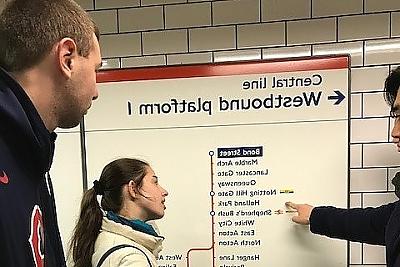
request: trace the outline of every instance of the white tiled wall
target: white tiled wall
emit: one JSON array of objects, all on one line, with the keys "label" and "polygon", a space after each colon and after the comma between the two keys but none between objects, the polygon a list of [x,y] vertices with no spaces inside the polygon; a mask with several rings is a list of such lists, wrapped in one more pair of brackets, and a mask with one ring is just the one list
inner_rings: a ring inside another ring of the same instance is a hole
[{"label": "white tiled wall", "polygon": [[336,0],[332,1],[322,0],[315,0],[311,3],[313,4],[312,11],[312,16],[315,17],[338,16],[342,15],[357,14],[361,14],[363,11],[363,0]]},{"label": "white tiled wall", "polygon": [[[79,0],[78,3],[88,10],[100,27],[103,35],[101,41],[104,59],[108,59],[108,68],[170,65],[245,60],[348,53],[351,57],[351,96],[352,106],[351,110],[350,181],[350,206],[355,207],[376,206],[396,199],[390,180],[400,168],[400,157],[390,140],[390,128],[393,123],[388,117],[389,109],[383,99],[383,82],[392,67],[400,64],[400,0],[394,0],[194,0]],[[350,266],[385,266],[385,257],[383,247],[354,243],[350,244]]]},{"label": "white tiled wall", "polygon": [[[101,39],[102,53],[108,68],[171,65],[254,59],[269,59],[287,57],[348,53],[352,56],[351,88],[352,92],[350,163],[351,168],[350,187],[350,202],[352,207],[376,206],[396,199],[390,181],[394,174],[400,170],[400,156],[390,142],[390,128],[393,122],[387,116],[389,110],[382,98],[383,81],[392,67],[400,64],[400,0],[394,0],[195,0],[76,0],[80,5],[87,10],[100,27],[102,35]],[[384,248],[364,244],[351,243],[350,255],[351,266],[385,266]],[[6,0],[0,0],[0,9],[2,9]]]}]

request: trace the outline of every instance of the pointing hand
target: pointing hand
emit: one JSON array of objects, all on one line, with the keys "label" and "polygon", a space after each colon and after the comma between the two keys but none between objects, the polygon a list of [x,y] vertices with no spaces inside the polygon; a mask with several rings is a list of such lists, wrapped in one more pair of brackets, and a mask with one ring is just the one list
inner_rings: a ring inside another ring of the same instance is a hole
[{"label": "pointing hand", "polygon": [[309,221],[311,213],[314,207],[310,205],[306,204],[298,204],[291,202],[286,202],[285,205],[289,208],[296,210],[298,213],[298,215],[292,217],[292,221],[299,224],[304,225],[309,225],[310,223],[310,221]]}]

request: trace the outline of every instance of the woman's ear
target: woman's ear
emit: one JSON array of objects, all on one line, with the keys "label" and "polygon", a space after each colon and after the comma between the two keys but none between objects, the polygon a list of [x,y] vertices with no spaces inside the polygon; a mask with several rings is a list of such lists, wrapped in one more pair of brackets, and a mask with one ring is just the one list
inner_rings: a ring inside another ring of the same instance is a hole
[{"label": "woman's ear", "polygon": [[136,198],[137,191],[136,184],[132,179],[128,184],[128,190],[129,194],[133,200]]}]

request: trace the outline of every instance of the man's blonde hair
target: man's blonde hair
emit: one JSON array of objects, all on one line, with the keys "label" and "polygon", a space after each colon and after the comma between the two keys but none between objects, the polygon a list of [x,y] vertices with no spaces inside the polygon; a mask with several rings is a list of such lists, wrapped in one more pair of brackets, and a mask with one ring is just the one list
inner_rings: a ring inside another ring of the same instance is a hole
[{"label": "man's blonde hair", "polygon": [[93,32],[99,39],[99,32],[95,24],[88,14],[73,0],[13,0],[8,3],[0,16],[0,67],[10,72],[16,72],[23,71],[38,64],[51,50],[54,44],[67,36],[76,42],[79,55],[86,57],[88,56],[93,44]]}]

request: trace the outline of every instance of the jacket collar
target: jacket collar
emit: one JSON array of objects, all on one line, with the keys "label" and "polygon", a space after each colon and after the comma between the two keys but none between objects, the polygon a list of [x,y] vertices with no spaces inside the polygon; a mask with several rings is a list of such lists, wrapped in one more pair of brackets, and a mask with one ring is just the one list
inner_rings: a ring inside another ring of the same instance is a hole
[{"label": "jacket collar", "polygon": [[6,137],[7,143],[12,143],[15,149],[17,158],[25,163],[34,162],[26,167],[42,173],[48,171],[51,165],[54,153],[54,144],[56,137],[56,133],[50,133],[46,128],[34,105],[25,91],[15,79],[8,73],[0,67],[0,123],[3,125],[0,127],[2,135]]},{"label": "jacket collar", "polygon": [[158,252],[162,250],[162,241],[165,239],[162,237],[158,237],[138,231],[133,229],[129,226],[118,223],[111,220],[106,217],[103,217],[102,225],[101,230],[123,236],[147,248],[151,253],[157,257]]}]

